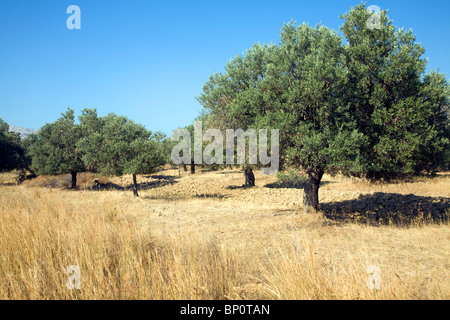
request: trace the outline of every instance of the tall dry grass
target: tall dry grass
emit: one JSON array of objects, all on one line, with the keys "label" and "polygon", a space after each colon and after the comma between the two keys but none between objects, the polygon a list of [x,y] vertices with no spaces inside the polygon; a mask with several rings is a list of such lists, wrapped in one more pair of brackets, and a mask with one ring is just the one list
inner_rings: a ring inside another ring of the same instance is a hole
[{"label": "tall dry grass", "polygon": [[[353,249],[354,255],[338,259],[332,257],[336,251],[332,247],[340,238],[344,246],[346,242],[345,232],[372,239],[372,229],[368,227],[359,227],[348,230],[335,228],[323,229],[322,216],[309,217],[309,225],[314,226],[310,231],[299,232],[289,246],[281,246],[276,254],[259,251],[244,253],[223,244],[212,235],[204,235],[200,228],[196,235],[176,230],[165,233],[158,229],[140,223],[136,216],[114,191],[100,197],[88,192],[51,190],[10,186],[0,188],[0,299],[450,299],[450,292],[447,269],[439,269],[436,276],[425,277],[413,267],[409,270],[389,264],[381,258],[377,261],[370,257],[370,248]],[[378,262],[383,270],[381,290],[370,290],[367,285],[367,265]],[[68,276],[65,271],[69,265],[78,265],[81,271],[81,290],[71,290],[66,287]],[[423,227],[426,234],[434,232],[432,227]],[[380,231],[392,235],[389,228]],[[323,243],[318,242],[319,237],[327,238]],[[128,201],[142,201],[133,199],[130,194]],[[322,249],[324,253],[317,256],[317,251]]]},{"label": "tall dry grass", "polygon": [[[211,239],[207,241],[179,238],[175,239],[152,236],[152,231],[138,229],[136,223],[123,212],[108,201],[98,203],[88,202],[75,205],[67,200],[76,192],[68,192],[60,197],[55,197],[54,192],[41,190],[23,191],[8,190],[0,195],[0,299],[226,299],[226,295],[238,280],[238,262],[224,251]],[[78,265],[81,270],[81,290],[69,290],[65,285],[69,275],[64,272],[71,265]]]}]

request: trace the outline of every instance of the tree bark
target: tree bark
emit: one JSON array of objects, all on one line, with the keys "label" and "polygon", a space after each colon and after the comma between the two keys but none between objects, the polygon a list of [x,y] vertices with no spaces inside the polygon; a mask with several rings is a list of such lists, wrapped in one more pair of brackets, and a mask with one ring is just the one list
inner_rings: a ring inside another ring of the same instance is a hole
[{"label": "tree bark", "polygon": [[137,189],[138,191],[138,189],[136,177],[136,174],[133,174],[133,195],[137,197],[139,196],[138,193]]},{"label": "tree bark", "polygon": [[191,163],[191,174],[195,174],[195,164],[193,160]]},{"label": "tree bark", "polygon": [[308,178],[305,184],[304,190],[303,203],[305,212],[308,212],[312,210],[318,210],[319,202],[318,193],[321,179],[322,179],[324,172],[323,170],[313,171],[308,173]]},{"label": "tree bark", "polygon": [[74,189],[76,188],[77,176],[77,172],[71,172],[71,188]]},{"label": "tree bark", "polygon": [[245,181],[245,186],[249,186],[251,187],[255,186],[255,177],[252,171],[252,169],[247,167],[244,171]]}]

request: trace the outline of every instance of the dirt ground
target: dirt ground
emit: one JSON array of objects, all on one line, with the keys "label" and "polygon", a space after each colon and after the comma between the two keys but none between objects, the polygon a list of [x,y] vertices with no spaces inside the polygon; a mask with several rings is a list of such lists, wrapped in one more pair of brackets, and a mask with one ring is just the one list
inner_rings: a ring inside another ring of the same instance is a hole
[{"label": "dirt ground", "polygon": [[[132,217],[144,228],[150,228],[152,232],[163,234],[189,233],[198,234],[207,238],[217,238],[220,242],[242,252],[262,251],[269,252],[279,250],[284,244],[289,246],[300,237],[317,236],[320,240],[324,235],[340,237],[343,229],[347,231],[345,237],[350,236],[353,228],[365,228],[374,232],[381,238],[384,232],[380,225],[401,223],[396,229],[411,226],[415,217],[419,222],[424,218],[441,218],[450,212],[450,174],[442,173],[436,178],[418,178],[410,182],[383,184],[373,184],[361,179],[325,176],[320,186],[319,195],[321,212],[313,214],[305,214],[302,206],[303,188],[275,188],[276,176],[265,176],[255,170],[256,186],[252,188],[243,188],[244,178],[240,170],[209,171],[199,169],[195,175],[175,169],[166,169],[156,174],[138,176],[139,190],[140,197],[130,202],[131,194],[131,176],[98,178],[106,184],[100,194],[107,196],[109,190],[122,191],[124,197],[113,197],[122,206],[126,206]],[[373,225],[378,229],[369,229]],[[84,185],[89,188],[89,182]]]}]

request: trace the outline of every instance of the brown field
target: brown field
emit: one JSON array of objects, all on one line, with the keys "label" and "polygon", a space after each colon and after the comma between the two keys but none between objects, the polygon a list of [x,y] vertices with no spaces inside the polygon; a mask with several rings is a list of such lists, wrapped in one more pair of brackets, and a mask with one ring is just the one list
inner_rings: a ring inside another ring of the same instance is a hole
[{"label": "brown field", "polygon": [[[79,190],[68,190],[69,176],[39,177],[16,186],[13,174],[2,174],[0,180],[0,299],[408,299],[450,299],[450,233],[448,220],[450,212],[450,173],[442,173],[434,178],[418,178],[404,183],[372,184],[360,179],[326,176],[319,192],[322,212],[304,214],[302,207],[303,189],[273,188],[276,177],[256,174],[256,188],[241,188],[244,176],[238,171],[198,172],[194,175],[167,169],[156,174],[138,177],[140,198],[135,198],[127,188],[131,182],[131,177],[110,178],[98,177],[105,186],[101,191],[89,190],[95,175],[86,173],[79,175]],[[78,265],[81,271],[81,290],[70,290],[65,286],[69,275],[65,271],[71,265]],[[371,289],[365,284],[368,278],[367,267],[377,265],[381,271],[381,286],[379,290]]]}]

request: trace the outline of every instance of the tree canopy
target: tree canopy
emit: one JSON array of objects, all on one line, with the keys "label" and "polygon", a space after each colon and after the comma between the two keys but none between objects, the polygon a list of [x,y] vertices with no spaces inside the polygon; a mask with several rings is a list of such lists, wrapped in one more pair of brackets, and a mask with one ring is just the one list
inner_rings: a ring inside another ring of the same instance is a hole
[{"label": "tree canopy", "polygon": [[89,131],[91,133],[83,137],[77,144],[78,147],[83,154],[83,160],[87,167],[93,168],[101,174],[112,176],[120,176],[126,174],[133,174],[133,189],[134,195],[138,196],[137,189],[136,174],[147,174],[155,172],[159,166],[165,164],[168,157],[166,148],[164,144],[166,140],[164,135],[159,132],[154,134],[141,125],[123,116],[111,114],[103,118],[97,118],[96,112],[86,111],[80,118],[80,126],[86,130],[95,127],[95,130]]},{"label": "tree canopy", "polygon": [[81,157],[82,156],[76,145],[81,136],[80,128],[75,123],[74,110],[69,108],[57,121],[44,125],[37,133],[26,138],[25,144],[28,145],[27,152],[32,159],[30,169],[37,174],[42,175],[54,175],[71,173],[72,177],[72,188],[76,188],[76,179],[77,173],[86,170]]},{"label": "tree canopy", "polygon": [[412,30],[399,29],[394,26],[384,10],[381,15],[381,28],[369,30],[366,25],[369,14],[363,4],[352,9],[341,17],[344,21],[341,29],[347,42],[345,46],[345,64],[347,69],[346,100],[357,123],[358,130],[368,138],[368,143],[363,146],[364,162],[363,173],[370,178],[392,178],[419,173],[423,171],[432,172],[441,166],[444,159],[445,150],[448,146],[448,120],[444,110],[449,98],[449,87],[444,75],[435,71],[425,74],[427,60],[423,56],[425,49],[417,42]]},{"label": "tree canopy", "polygon": [[381,16],[380,29],[371,29],[366,26],[370,15],[365,4],[360,4],[342,16],[344,22],[341,28],[342,36],[322,25],[311,27],[305,24],[299,25],[292,21],[281,28],[280,43],[268,45],[256,44],[243,55],[239,55],[227,63],[224,72],[211,75],[198,99],[208,115],[211,124],[219,128],[280,128],[281,165],[299,167],[309,175],[304,194],[305,209],[318,208],[318,190],[324,172],[364,176],[371,178],[393,178],[425,171],[431,172],[441,165],[449,142],[448,119],[443,111],[449,100],[448,84],[443,75],[436,72],[425,74],[426,59],[422,58],[424,50],[412,33],[394,27],[384,11]]}]

